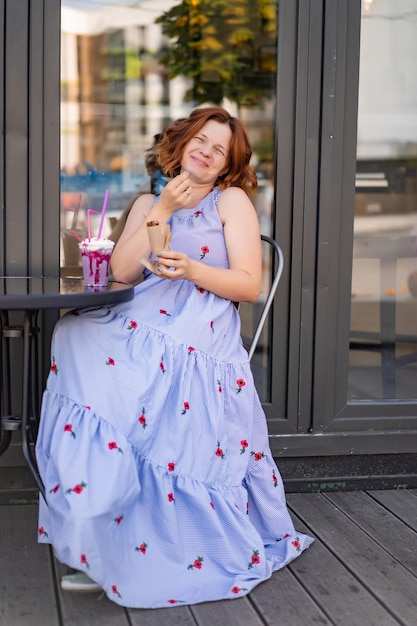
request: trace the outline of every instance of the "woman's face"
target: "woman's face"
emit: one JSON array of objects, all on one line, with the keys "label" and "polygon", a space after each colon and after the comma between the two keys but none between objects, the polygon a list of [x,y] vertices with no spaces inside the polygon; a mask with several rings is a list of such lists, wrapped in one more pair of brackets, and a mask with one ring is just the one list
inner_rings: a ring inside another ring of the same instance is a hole
[{"label": "woman's face", "polygon": [[184,149],[181,165],[182,171],[186,171],[190,172],[190,178],[201,184],[214,184],[218,177],[227,169],[232,132],[228,124],[220,123],[214,120],[209,120],[202,128],[189,142]]}]

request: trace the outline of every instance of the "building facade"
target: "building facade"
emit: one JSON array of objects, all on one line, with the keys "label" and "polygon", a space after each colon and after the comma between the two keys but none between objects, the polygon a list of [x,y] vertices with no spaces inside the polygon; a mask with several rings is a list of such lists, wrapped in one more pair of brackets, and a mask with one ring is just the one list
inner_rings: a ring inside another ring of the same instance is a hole
[{"label": "building facade", "polygon": [[[254,359],[254,374],[268,419],[271,447],[293,488],[320,488],[370,482],[379,486],[410,485],[416,482],[417,406],[417,79],[413,68],[417,50],[417,0],[216,0],[99,1],[92,4],[83,0],[0,0],[1,70],[2,97],[0,103],[2,167],[0,177],[2,251],[0,273],[57,275],[77,271],[70,230],[85,232],[88,209],[99,210],[106,189],[110,190],[109,217],[118,217],[129,199],[149,183],[144,156],[156,133],[197,106],[218,102],[243,119],[251,141],[260,185],[255,201],[263,233],[274,235],[284,251],[285,268],[270,320]],[[56,315],[41,318],[43,371],[47,374],[51,331]],[[256,320],[257,307],[242,308],[243,336],[250,337]],[[265,290],[272,270],[267,254],[264,260]]]}]

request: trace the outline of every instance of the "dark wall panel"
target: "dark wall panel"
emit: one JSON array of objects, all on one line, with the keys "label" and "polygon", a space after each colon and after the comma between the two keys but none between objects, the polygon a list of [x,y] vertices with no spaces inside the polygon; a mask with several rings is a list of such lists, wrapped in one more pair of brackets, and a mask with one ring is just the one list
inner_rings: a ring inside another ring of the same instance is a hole
[{"label": "dark wall panel", "polygon": [[2,272],[13,275],[26,274],[57,274],[59,267],[59,74],[60,0],[0,0],[0,29],[3,35],[0,62],[2,93],[1,107],[2,137],[1,199],[2,203]]},{"label": "dark wall panel", "polygon": [[5,5],[5,28],[4,51],[5,66],[4,73],[4,103],[5,145],[5,185],[4,189],[5,201],[5,273],[12,275],[26,274],[27,270],[28,213],[27,209],[28,195],[28,53],[29,27],[29,0],[8,1]]},{"label": "dark wall panel", "polygon": [[[0,196],[1,209],[0,232],[0,274],[15,275],[59,275],[59,227],[60,205],[59,182],[60,38],[60,0],[0,0],[0,83],[1,87],[0,108],[1,139]],[[39,316],[41,385],[43,385],[49,365],[49,351],[51,332],[59,311]],[[21,391],[19,384],[21,369],[21,349],[13,345],[12,369],[13,385],[12,411],[18,413],[20,409]],[[20,323],[22,315],[14,311],[9,317],[12,324]]]},{"label": "dark wall panel", "polygon": [[[0,44],[0,243],[0,274],[4,273],[5,258],[4,251],[4,220],[5,216],[4,207],[4,46]],[[4,0],[0,0],[0,42],[4,42],[5,38],[5,5]]]}]

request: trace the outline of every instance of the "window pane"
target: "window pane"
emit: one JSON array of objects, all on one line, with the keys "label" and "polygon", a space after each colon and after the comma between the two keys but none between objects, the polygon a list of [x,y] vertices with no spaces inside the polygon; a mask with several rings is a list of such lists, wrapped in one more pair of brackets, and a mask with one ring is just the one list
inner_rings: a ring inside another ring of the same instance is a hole
[{"label": "window pane", "polygon": [[417,356],[417,85],[417,76],[414,65],[417,54],[417,0],[363,0],[362,7],[357,164],[351,311],[351,336],[349,394],[350,400],[385,399],[416,399]]},{"label": "window pane", "polygon": [[[141,0],[62,0],[61,55],[61,273],[68,275],[81,274],[77,238],[71,232],[81,237],[87,236],[89,214],[91,235],[97,232],[100,216],[89,211],[101,212],[105,191],[110,191],[103,231],[104,236],[116,236],[110,232],[132,197],[164,182],[154,178],[145,165],[145,154],[156,136],[172,121],[188,115],[195,106],[219,103],[244,122],[254,151],[253,163],[258,172],[260,187],[253,201],[258,212],[263,234],[271,234],[273,191],[272,175],[274,159],[276,71],[278,0]],[[270,339],[267,327],[252,362],[256,380],[262,400],[269,400]],[[264,253],[264,290],[256,307],[242,307],[243,337],[249,341],[256,323],[256,316],[268,288],[270,272],[269,252]]]}]

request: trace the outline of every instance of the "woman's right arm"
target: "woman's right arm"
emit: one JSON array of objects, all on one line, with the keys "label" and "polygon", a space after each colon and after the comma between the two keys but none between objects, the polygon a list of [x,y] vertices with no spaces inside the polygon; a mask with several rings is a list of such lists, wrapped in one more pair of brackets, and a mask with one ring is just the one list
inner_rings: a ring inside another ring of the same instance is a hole
[{"label": "woman's right arm", "polygon": [[146,221],[156,220],[163,224],[167,223],[173,213],[183,206],[184,198],[184,191],[188,185],[188,173],[182,173],[167,184],[155,204],[153,204],[155,196],[151,194],[144,194],[136,200],[130,212],[124,229],[114,249],[111,259],[111,268],[114,279],[123,282],[135,282],[140,276],[144,268],[141,259],[149,257],[151,250],[147,230]]},{"label": "woman's right arm", "polygon": [[140,259],[149,257],[150,253],[150,247],[147,232],[146,222],[154,200],[154,196],[150,194],[144,194],[137,199],[133,205],[128,217],[122,233],[114,249],[111,259],[111,268],[114,279],[124,282],[135,282],[139,277],[144,267]]}]

